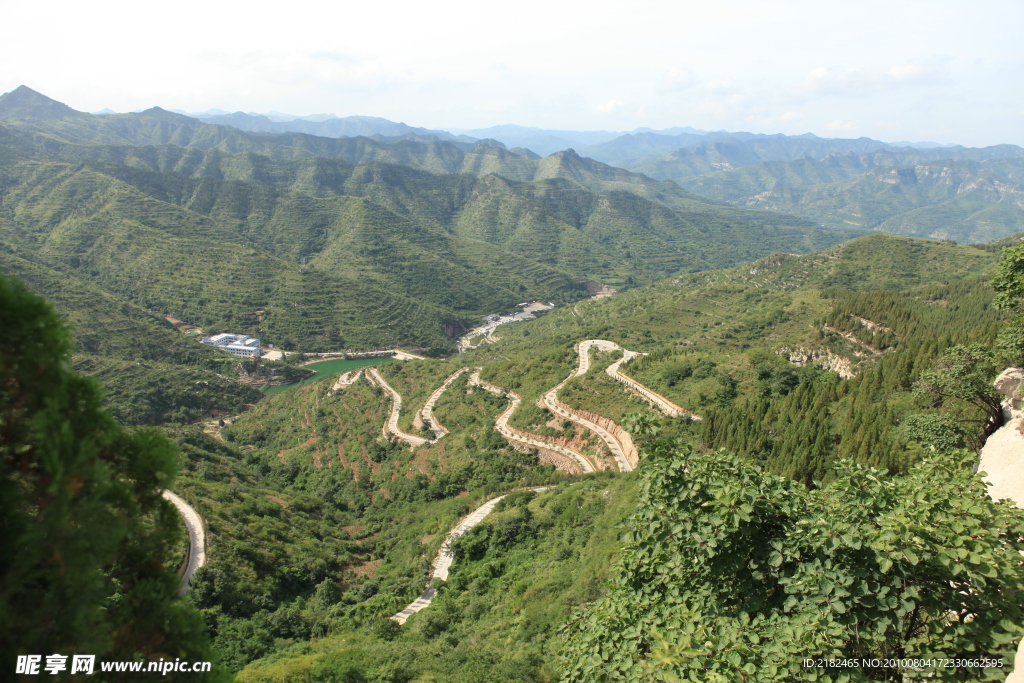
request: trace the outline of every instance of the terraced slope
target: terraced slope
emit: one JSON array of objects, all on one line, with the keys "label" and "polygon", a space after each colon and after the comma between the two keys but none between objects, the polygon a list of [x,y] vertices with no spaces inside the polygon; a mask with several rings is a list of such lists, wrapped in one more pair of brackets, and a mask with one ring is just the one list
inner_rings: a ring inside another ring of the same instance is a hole
[{"label": "terraced slope", "polygon": [[[436,443],[450,432],[438,422],[433,413],[434,405],[461,375],[470,372],[469,384],[509,399],[509,405],[495,420],[494,428],[514,446],[540,449],[544,455],[543,459],[568,472],[575,473],[593,472],[604,467],[599,461],[552,439],[510,427],[508,421],[521,404],[521,396],[480,379],[480,369],[465,366],[450,374],[429,396],[414,418],[414,425],[420,430],[429,426],[436,438],[429,439],[406,432],[398,427],[403,402],[401,395],[384,378],[376,367],[365,370],[367,380],[379,387],[390,397],[391,407],[382,429],[386,438],[401,441],[414,449]],[[624,359],[635,357],[636,353],[624,350],[612,341],[591,339],[579,342],[575,348],[578,358],[578,367],[570,376],[544,394],[542,401],[552,412],[580,425],[598,436],[607,447],[620,471],[629,472],[638,465],[638,451],[628,433],[611,420],[595,415],[587,415],[566,405],[558,399],[557,392],[570,380],[587,374],[590,368],[590,348],[596,348],[606,351],[624,351]],[[691,412],[673,404],[636,381],[617,373],[621,359],[606,371],[649,401],[652,405],[670,416],[690,415],[692,419],[701,419]],[[359,377],[359,373],[345,373],[333,384],[332,391],[342,390],[352,386]]]}]

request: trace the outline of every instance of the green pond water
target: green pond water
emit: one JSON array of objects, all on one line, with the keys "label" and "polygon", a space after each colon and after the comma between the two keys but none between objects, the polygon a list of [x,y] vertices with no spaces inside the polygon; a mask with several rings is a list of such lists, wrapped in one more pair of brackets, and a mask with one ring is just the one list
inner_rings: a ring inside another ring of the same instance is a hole
[{"label": "green pond water", "polygon": [[392,361],[392,358],[365,358],[363,359],[337,359],[318,362],[303,366],[307,369],[315,370],[316,374],[294,384],[267,387],[262,389],[263,393],[267,395],[273,395],[289,389],[297,387],[330,375],[335,375],[369,366],[378,365]]}]

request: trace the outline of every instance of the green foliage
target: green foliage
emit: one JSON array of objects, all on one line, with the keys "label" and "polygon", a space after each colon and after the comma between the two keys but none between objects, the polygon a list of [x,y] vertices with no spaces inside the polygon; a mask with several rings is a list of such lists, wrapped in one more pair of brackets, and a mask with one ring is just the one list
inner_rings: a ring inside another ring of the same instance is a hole
[{"label": "green foliage", "polygon": [[907,417],[902,424],[903,435],[909,441],[919,442],[924,447],[933,449],[940,453],[950,453],[966,447],[966,434],[962,426],[954,422],[947,416],[936,414],[914,414]]},{"label": "green foliage", "polygon": [[746,460],[719,453],[701,454],[664,440],[647,449],[637,512],[631,517],[617,575],[607,596],[586,609],[567,626],[564,681],[731,680],[741,671],[746,680],[904,680],[903,676],[951,679],[1000,677],[1000,669],[884,668],[850,667],[810,670],[802,667],[803,658],[995,657],[1009,663],[1022,632],[1018,594],[1024,587],[1024,573],[1018,557],[1024,512],[988,498],[984,482],[969,469],[968,459],[926,458],[905,477],[889,477],[863,465],[841,463],[831,484],[815,491],[770,474]]},{"label": "green foliage", "polygon": [[992,386],[992,381],[998,373],[993,354],[988,348],[979,344],[973,344],[969,346],[959,345],[946,350],[938,360],[933,368],[924,372],[914,386],[914,391],[929,400],[933,407],[945,407],[958,423],[973,422],[983,425],[979,433],[968,433],[967,438],[975,450],[979,450],[989,436],[1003,424],[1002,394]]},{"label": "green foliage", "polygon": [[[980,418],[975,412],[952,415],[924,414],[929,405],[911,391],[914,383],[935,363],[940,351],[959,341],[990,340],[996,319],[990,306],[991,294],[980,280],[972,278],[944,285],[923,287],[899,293],[885,291],[857,293],[829,290],[823,293],[834,305],[823,319],[826,327],[819,339],[832,353],[850,358],[858,376],[841,382],[811,366],[792,371],[779,364],[780,358],[755,349],[749,353],[760,396],[748,395],[729,408],[709,410],[700,429],[701,443],[711,448],[724,448],[760,460],[771,471],[809,483],[830,478],[834,458],[846,458],[895,472],[904,470],[920,453],[921,443],[939,446],[938,432],[922,433],[918,427],[956,420]],[[770,389],[775,366],[788,384],[796,380],[798,385],[783,395]],[[984,427],[984,415],[975,428],[963,423],[956,429],[976,444]],[[916,414],[909,429],[900,424]]]},{"label": "green foliage", "polygon": [[332,634],[307,646],[295,644],[291,649],[253,664],[238,673],[237,680],[246,683],[282,683],[289,680],[334,681],[388,681],[441,680],[456,683],[495,683],[552,680],[558,676],[559,627],[572,609],[602,596],[619,543],[617,525],[636,504],[635,477],[595,474],[542,493],[512,492],[503,501],[507,504],[458,541],[458,557],[446,582],[436,582],[438,592],[430,606],[412,616],[401,629],[381,615],[368,616],[346,627],[339,624]]},{"label": "green foliage", "polygon": [[1024,245],[1018,243],[1003,250],[1002,257],[992,284],[997,293],[994,303],[998,307],[1016,314],[1000,335],[999,341],[1001,348],[1009,354],[1011,363],[1024,364]]},{"label": "green foliage", "polygon": [[86,356],[74,356],[74,370],[98,380],[104,387],[106,405],[117,420],[124,425],[148,425],[192,422],[214,411],[221,414],[233,413],[237,406],[257,402],[263,395],[254,387],[243,384],[211,371],[151,361],[122,361],[106,358]]},{"label": "green foliage", "polygon": [[[103,408],[97,383],[74,374],[69,367],[70,337],[51,307],[13,280],[0,277],[0,527],[5,552],[0,563],[3,591],[0,612],[0,648],[9,662],[18,653],[92,653],[102,660],[169,659],[208,660],[212,654],[196,613],[178,597],[180,582],[172,568],[162,564],[183,531],[175,508],[161,498],[161,491],[174,481],[177,453],[172,444],[153,431],[126,432]],[[208,678],[221,679],[220,670]]]}]

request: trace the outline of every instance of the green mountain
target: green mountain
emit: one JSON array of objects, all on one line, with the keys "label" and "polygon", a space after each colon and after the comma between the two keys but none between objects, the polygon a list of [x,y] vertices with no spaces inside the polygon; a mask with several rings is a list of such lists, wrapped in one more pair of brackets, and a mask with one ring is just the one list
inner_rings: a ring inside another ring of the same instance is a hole
[{"label": "green mountain", "polygon": [[[877,166],[902,166],[941,160],[985,161],[991,159],[1024,159],[1024,150],[1014,145],[997,145],[983,148],[947,147],[921,149],[917,148],[898,148],[867,139],[851,141],[781,136],[763,136],[763,139],[744,140],[729,138],[684,147],[662,155],[620,161],[618,165],[657,179],[673,180],[681,184],[697,176],[764,164],[767,174],[781,166],[778,162],[793,162],[791,173],[796,177],[809,173],[835,180],[848,176],[849,169],[865,169]],[[803,170],[809,166],[813,171]]]},{"label": "green mountain", "polygon": [[293,132],[304,133],[321,137],[369,137],[378,135],[392,138],[410,135],[422,138],[434,138],[459,142],[476,142],[473,138],[466,136],[455,136],[445,131],[427,129],[394,122],[380,117],[362,116],[330,117],[320,120],[298,117],[288,120],[272,119],[265,115],[251,114],[239,111],[229,114],[217,114],[211,115],[187,114],[209,124],[230,126],[247,132],[266,133],[284,133]]},{"label": "green mountain", "polygon": [[848,139],[823,139],[811,134],[796,136],[723,132],[696,136],[691,135],[669,136],[646,134],[623,137],[586,150],[587,154],[603,161],[646,173],[672,174],[672,179],[705,171],[699,169],[713,170],[751,165],[765,161],[789,161],[805,157],[822,158],[836,154],[863,154],[889,148],[887,144],[870,138]]},{"label": "green mountain", "polygon": [[[4,168],[4,240],[146,307],[207,326],[234,325],[287,345],[301,339],[315,348],[404,344],[444,346],[443,335],[458,331],[457,315],[505,309],[524,298],[569,299],[580,296],[587,279],[620,285],[654,280],[674,272],[728,265],[776,251],[804,251],[839,241],[853,233],[820,230],[803,221],[708,203],[672,185],[582,158],[569,150],[537,161],[482,144],[467,154],[449,143],[252,135],[155,110],[121,118],[80,114],[23,87],[0,98],[0,119],[16,128],[3,128],[3,154],[13,162]],[[152,146],[98,144],[115,138],[122,141],[159,143]],[[460,173],[431,172],[444,163]],[[380,162],[382,156],[420,167]]]},{"label": "green mountain", "polygon": [[220,398],[199,400],[184,384],[155,387],[152,380],[166,367],[132,368],[128,362],[181,364],[196,372],[237,372],[237,363],[198,346],[171,329],[160,317],[167,314],[211,332],[229,330],[251,334],[284,348],[312,351],[402,346],[452,351],[454,338],[470,324],[467,315],[507,310],[524,299],[571,301],[587,296],[587,283],[596,281],[618,287],[653,281],[670,274],[729,265],[777,251],[801,252],[835,243],[857,233],[822,230],[804,220],[708,202],[671,184],[579,157],[570,150],[537,160],[482,143],[468,150],[437,140],[326,139],[305,135],[256,135],[155,109],[134,115],[94,116],[75,111],[24,87],[0,97],[0,235],[4,268],[54,300],[76,326],[82,368],[107,383],[110,403],[127,422],[180,420],[252,402],[251,390],[241,385],[228,388],[211,376],[193,380],[224,389]]},{"label": "green mountain", "polygon": [[222,167],[224,156],[255,154],[278,162],[313,158],[338,159],[357,165],[376,162],[409,166],[432,173],[486,175],[494,172],[512,180],[532,181],[566,177],[594,192],[623,189],[666,204],[675,209],[689,209],[772,225],[781,223],[797,227],[808,227],[806,220],[751,211],[741,212],[683,191],[674,185],[584,158],[569,149],[542,159],[524,149],[520,154],[484,140],[472,145],[410,137],[390,141],[361,137],[337,139],[297,134],[249,134],[234,128],[204,124],[196,119],[155,108],[136,114],[96,116],[75,111],[24,86],[0,96],[0,127],[0,138],[16,149],[4,153],[64,161],[91,160],[164,171],[242,179]]},{"label": "green mountain", "polygon": [[742,206],[799,214],[825,225],[845,225],[893,233],[972,243],[992,241],[1024,228],[1024,158],[998,158],[982,161],[913,159],[914,155],[881,155],[833,157],[820,161],[805,159],[797,162],[765,164],[695,177],[682,182],[688,189]]},{"label": "green mountain", "polygon": [[[25,162],[4,169],[6,191],[0,203],[13,218],[4,220],[5,241],[36,252],[52,264],[72,269],[147,306],[207,325],[252,315],[255,310],[270,310],[264,329],[273,334],[273,321],[290,306],[274,299],[304,297],[298,290],[347,287],[375,301],[374,286],[455,311],[481,312],[506,308],[524,297],[560,297],[581,289],[584,278],[617,283],[630,279],[649,281],[676,271],[733,263],[777,250],[804,251],[842,236],[817,230],[767,227],[753,231],[751,224],[698,214],[683,214],[623,191],[593,194],[564,179],[522,184],[493,174],[479,180],[464,176],[438,176],[400,167],[348,167],[347,195],[322,198],[250,183],[144,172],[121,166]],[[337,324],[337,312],[311,327],[325,330]],[[222,291],[227,280],[236,283],[234,296],[201,294]],[[290,269],[305,257],[309,271],[284,274]],[[168,278],[179,280],[179,286],[171,289]]]}]

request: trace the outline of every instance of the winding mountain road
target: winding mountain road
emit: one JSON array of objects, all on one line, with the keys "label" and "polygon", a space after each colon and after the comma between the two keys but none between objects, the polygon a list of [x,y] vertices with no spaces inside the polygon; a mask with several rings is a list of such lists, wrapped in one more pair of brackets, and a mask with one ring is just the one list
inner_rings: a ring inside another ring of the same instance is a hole
[{"label": "winding mountain road", "polygon": [[181,593],[186,592],[190,586],[191,579],[197,569],[205,565],[206,561],[205,544],[205,535],[203,521],[196,511],[181,498],[168,490],[163,490],[162,497],[172,503],[177,509],[185,521],[189,537],[189,543],[188,560],[182,576],[182,586]]},{"label": "winding mountain road", "polygon": [[401,395],[393,388],[386,381],[376,368],[366,368],[366,375],[368,380],[380,387],[391,397],[392,401],[389,416],[383,427],[383,432],[386,438],[389,434],[415,448],[432,442],[428,439],[405,432],[398,427],[398,419],[401,411],[402,403]]},{"label": "winding mountain road", "polygon": [[622,374],[620,370],[621,366],[633,358],[644,354],[623,349],[623,357],[606,368],[606,373],[614,379],[625,384],[639,394],[660,411],[667,415],[675,417],[689,416],[691,420],[703,420],[702,416],[675,404],[627,375]]},{"label": "winding mountain road", "polygon": [[623,363],[642,354],[625,349],[614,342],[597,339],[580,341],[576,346],[578,357],[577,369],[564,380],[542,396],[542,405],[554,413],[580,425],[598,435],[607,446],[617,464],[620,471],[629,472],[638,465],[638,452],[629,434],[619,428],[614,433],[580,414],[558,399],[558,391],[573,379],[588,374],[590,367],[590,351],[593,347],[606,352],[621,350],[624,356],[609,366],[605,371],[609,376],[630,387],[663,413],[676,417],[688,415],[693,419],[702,419],[691,412],[669,401],[635,380],[621,373],[619,369]]},{"label": "winding mountain road", "polygon": [[472,370],[467,366],[458,370],[448,377],[428,398],[424,405],[417,414],[414,425],[430,424],[428,425],[435,435],[435,442],[449,433],[449,430],[439,423],[433,413],[433,407],[443,394],[455,381],[463,373]]},{"label": "winding mountain road", "polygon": [[347,388],[353,385],[360,377],[363,371],[361,369],[356,371],[350,371],[342,373],[338,378],[332,388],[335,391]]},{"label": "winding mountain road", "polygon": [[[451,530],[442,545],[436,558],[426,587],[419,597],[404,609],[389,618],[402,624],[413,614],[429,606],[437,590],[430,585],[435,578],[445,581],[448,579],[449,570],[454,560],[451,546],[454,541],[481,522],[507,494],[492,499],[480,506]],[[549,487],[533,487],[525,490],[543,492]]]},{"label": "winding mountain road", "polygon": [[508,420],[521,403],[521,397],[513,392],[502,389],[494,385],[484,381],[480,377],[479,367],[471,374],[469,382],[491,393],[508,398],[510,402],[508,407],[498,417],[495,422],[495,429],[507,439],[533,447],[552,451],[568,457],[578,464],[582,472],[586,473],[595,471],[594,464],[583,454],[555,443],[541,440],[520,432],[508,426]]},{"label": "winding mountain road", "polygon": [[[508,421],[521,404],[521,396],[481,380],[480,369],[466,366],[452,373],[433,391],[415,417],[413,424],[419,428],[428,424],[435,438],[429,439],[403,431],[397,426],[403,402],[401,395],[385,380],[377,368],[367,368],[363,371],[346,373],[340,376],[333,386],[334,391],[347,388],[360,378],[360,372],[364,372],[367,380],[383,389],[391,398],[391,408],[382,430],[386,438],[396,438],[414,448],[435,443],[449,433],[433,414],[433,408],[446,390],[465,372],[470,372],[469,384],[477,386],[509,400],[509,406],[496,418],[495,429],[509,441],[552,452],[570,458],[584,473],[596,471],[599,467],[591,458],[578,451],[510,427]],[[629,472],[638,465],[638,452],[630,436],[611,420],[590,413],[591,420],[561,401],[557,394],[570,380],[587,374],[590,369],[590,352],[593,347],[603,351],[622,351],[623,357],[610,365],[606,370],[608,375],[627,386],[663,413],[676,417],[686,416],[699,421],[700,416],[673,403],[620,371],[622,364],[642,354],[625,349],[616,343],[608,340],[588,339],[577,343],[578,364],[574,372],[553,388],[543,394],[538,404],[555,414],[569,420],[596,434],[606,445],[621,472]],[[594,420],[605,420],[605,427]]]}]

